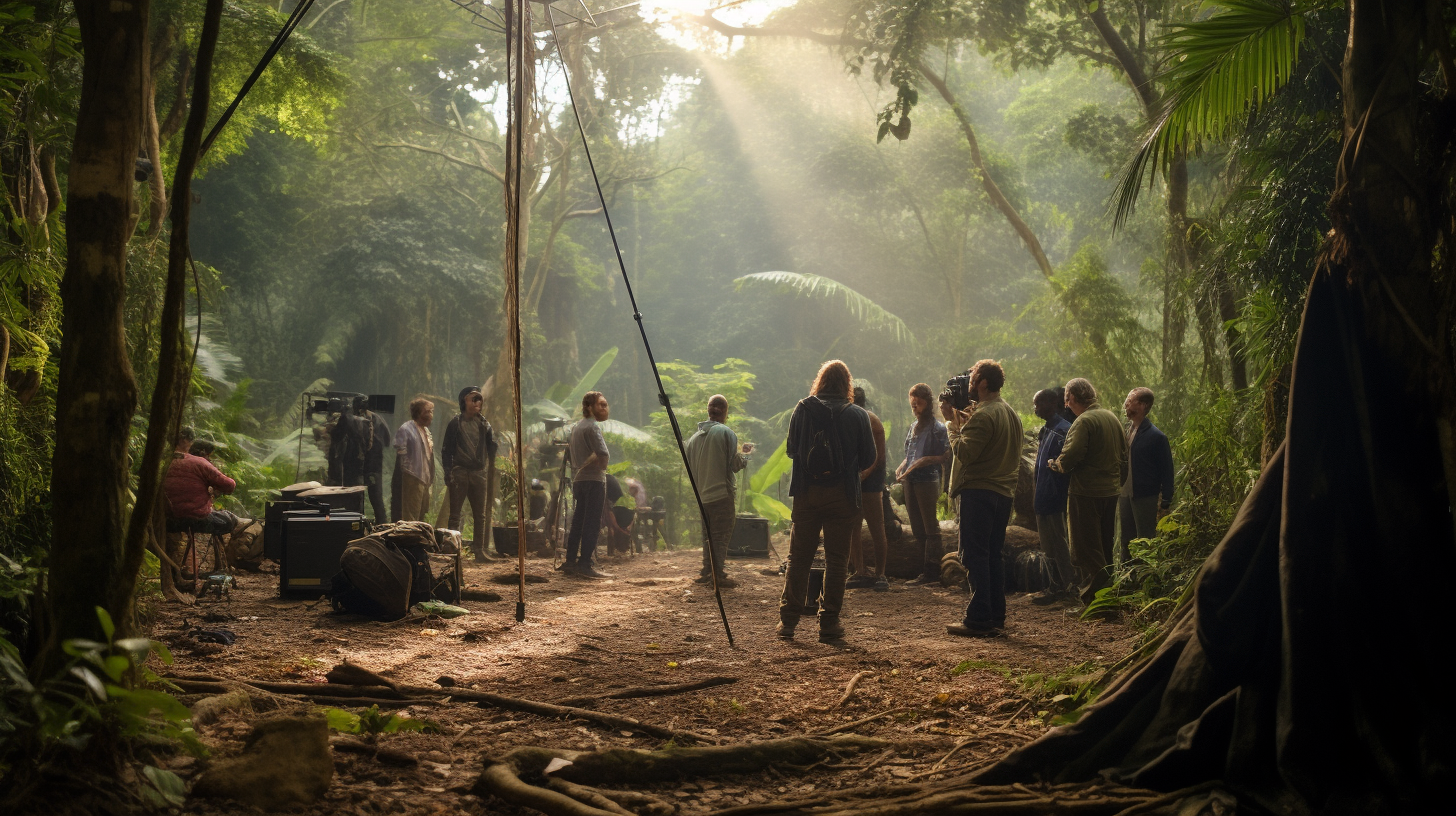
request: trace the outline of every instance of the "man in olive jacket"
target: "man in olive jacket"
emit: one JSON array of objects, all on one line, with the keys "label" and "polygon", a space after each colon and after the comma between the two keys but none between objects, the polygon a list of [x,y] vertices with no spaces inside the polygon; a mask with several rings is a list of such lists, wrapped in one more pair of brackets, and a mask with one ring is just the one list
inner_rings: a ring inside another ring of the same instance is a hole
[{"label": "man in olive jacket", "polygon": [[1101,407],[1092,384],[1083,378],[1074,378],[1065,385],[1065,404],[1077,416],[1067,433],[1060,457],[1053,462],[1052,469],[1069,475],[1068,502],[1072,558],[1085,577],[1079,595],[1084,604],[1091,604],[1098,591],[1111,585],[1110,566],[1112,562],[1115,524],[1118,499],[1125,476],[1127,463],[1126,443],[1121,422],[1114,413]]},{"label": "man in olive jacket", "polygon": [[1018,414],[999,396],[1005,380],[1003,368],[994,360],[980,360],[970,371],[970,388],[977,401],[966,411],[957,411],[947,426],[953,460],[949,496],[959,498],[959,556],[967,571],[972,594],[962,624],[947,625],[948,634],[970,637],[996,637],[1005,623],[1005,578],[1003,551],[1006,530],[1013,507],[1013,495],[1018,481],[1023,432]]}]

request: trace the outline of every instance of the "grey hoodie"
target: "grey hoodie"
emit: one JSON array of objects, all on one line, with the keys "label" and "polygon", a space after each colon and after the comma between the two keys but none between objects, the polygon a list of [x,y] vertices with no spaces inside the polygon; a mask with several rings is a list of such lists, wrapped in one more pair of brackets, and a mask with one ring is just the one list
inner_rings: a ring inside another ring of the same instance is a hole
[{"label": "grey hoodie", "polygon": [[724,424],[710,420],[699,422],[697,431],[689,439],[686,444],[688,464],[699,491],[701,499],[704,503],[735,499],[736,491],[733,476],[747,465],[747,457],[740,452],[736,434]]}]

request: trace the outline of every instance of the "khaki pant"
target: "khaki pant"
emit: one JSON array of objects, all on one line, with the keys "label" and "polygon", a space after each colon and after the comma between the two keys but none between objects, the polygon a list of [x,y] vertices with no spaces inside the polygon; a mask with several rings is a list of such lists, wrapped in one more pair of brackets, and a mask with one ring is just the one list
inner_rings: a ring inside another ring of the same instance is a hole
[{"label": "khaki pant", "polygon": [[431,485],[423,482],[401,469],[400,473],[401,481],[401,488],[402,520],[411,521],[418,521],[425,520],[424,516],[428,512],[431,502]]},{"label": "khaki pant", "polygon": [[449,506],[448,529],[462,531],[462,509],[468,498],[472,511],[474,551],[476,556],[480,557],[487,552],[491,530],[488,524],[488,510],[486,506],[487,470],[470,470],[460,467],[453,467],[448,477],[448,498]]},{"label": "khaki pant", "polygon": [[1069,499],[1069,514],[1072,557],[1082,574],[1081,597],[1084,604],[1090,604],[1098,591],[1111,585],[1112,581],[1110,568],[1112,563],[1116,513],[1118,496],[1094,497],[1071,495]]},{"label": "khaki pant", "polygon": [[862,522],[862,512],[850,502],[842,486],[822,486],[810,485],[804,494],[795,497],[792,514],[793,528],[785,584],[781,598],[780,619],[790,625],[796,624],[805,609],[810,574],[822,530],[826,567],[820,603],[821,615],[837,618],[841,612],[847,576],[849,548],[854,531]]},{"label": "khaki pant", "polygon": [[921,576],[932,576],[938,578],[940,571],[940,563],[944,553],[937,514],[937,502],[941,492],[940,481],[904,482],[905,504],[913,535],[923,552],[923,562]]},{"label": "khaki pant", "polygon": [[726,576],[726,561],[727,549],[731,540],[736,521],[735,500],[731,497],[704,504],[703,508],[706,514],[712,542],[711,562],[709,548],[709,536],[705,533],[703,548],[703,563],[699,574],[704,577],[711,575],[714,562],[719,576]]},{"label": "khaki pant", "polygon": [[[885,533],[883,500],[884,491],[869,493],[863,493],[861,499],[861,507],[865,524],[868,525],[871,542],[868,548],[862,543],[863,532],[861,527],[856,529],[851,546],[851,566],[857,575],[884,577],[888,558],[888,541]],[[867,559],[866,549],[871,550]]]}]

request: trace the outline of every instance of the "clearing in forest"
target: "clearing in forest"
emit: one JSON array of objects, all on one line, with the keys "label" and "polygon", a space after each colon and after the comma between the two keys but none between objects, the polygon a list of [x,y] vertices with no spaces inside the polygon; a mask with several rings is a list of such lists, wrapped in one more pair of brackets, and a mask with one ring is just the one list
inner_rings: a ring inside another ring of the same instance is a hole
[{"label": "clearing in forest", "polygon": [[[580,707],[638,720],[646,727],[696,733],[725,744],[836,732],[881,738],[890,746],[800,766],[772,763],[756,772],[637,787],[687,812],[708,812],[784,800],[811,800],[848,787],[930,780],[932,771],[958,774],[1042,733],[1057,704],[1050,702],[1133,649],[1138,635],[1124,624],[1080,621],[1072,608],[1036,607],[1024,596],[1009,598],[1006,636],[973,641],[945,635],[944,625],[959,619],[966,597],[960,590],[893,587],[889,592],[850,591],[845,602],[848,647],[819,644],[813,620],[804,619],[796,641],[780,641],[773,632],[782,580],[769,560],[731,561],[730,570],[743,583],[723,596],[737,647],[727,645],[710,589],[693,583],[702,555],[694,550],[619,557],[604,564],[616,579],[597,582],[560,577],[542,560],[528,561],[528,571],[549,580],[527,585],[528,619],[519,625],[512,618],[515,587],[493,584],[491,577],[512,572],[512,562],[466,566],[467,588],[500,591],[503,602],[464,602],[471,616],[382,623],[329,613],[327,604],[279,599],[273,575],[244,575],[229,604],[198,608],[162,605],[153,634],[177,654],[173,672],[189,690],[207,690],[210,680],[318,684],[319,697],[331,696],[323,675],[347,660],[399,684],[435,688],[437,680],[467,690]],[[438,725],[439,733],[396,733],[378,737],[379,752],[361,749],[358,737],[334,734],[334,783],[309,812],[525,813],[476,789],[483,759],[523,746],[578,750],[661,747],[663,738],[573,718],[555,718],[446,698],[442,688],[437,701],[391,710]],[[216,760],[239,752],[253,722],[280,712],[318,707],[300,696],[253,692],[253,712],[228,712],[198,729]],[[731,677],[733,682],[666,696],[611,699],[613,691]],[[222,614],[232,617],[202,626],[228,628],[238,635],[233,646],[197,643],[185,625]],[[189,798],[186,813],[221,813],[237,809],[225,801]],[[173,769],[188,777],[198,766],[187,757]]]}]

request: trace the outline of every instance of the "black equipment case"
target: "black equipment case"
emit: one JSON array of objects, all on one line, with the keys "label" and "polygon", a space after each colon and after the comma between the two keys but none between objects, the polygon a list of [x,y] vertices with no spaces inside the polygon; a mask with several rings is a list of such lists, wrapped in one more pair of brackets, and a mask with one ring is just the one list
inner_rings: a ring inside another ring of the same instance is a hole
[{"label": "black equipment case", "polygon": [[282,512],[280,549],[279,594],[284,597],[314,598],[321,597],[329,591],[331,578],[340,570],[340,557],[348,543],[367,534],[368,530],[361,514],[352,512],[329,512],[311,508],[300,510],[286,510]]},{"label": "black equipment case", "polygon": [[727,556],[738,558],[767,558],[769,554],[769,545],[770,529],[768,519],[749,515],[740,515],[736,518],[732,536],[727,549]]}]

